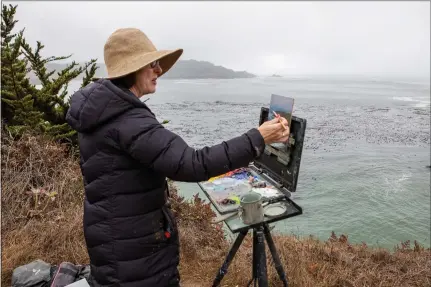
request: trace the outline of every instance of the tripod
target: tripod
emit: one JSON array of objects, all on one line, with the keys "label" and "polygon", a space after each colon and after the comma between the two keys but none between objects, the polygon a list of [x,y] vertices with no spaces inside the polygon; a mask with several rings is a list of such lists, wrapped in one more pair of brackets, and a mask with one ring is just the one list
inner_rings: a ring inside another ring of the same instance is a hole
[{"label": "tripod", "polygon": [[[252,273],[253,277],[249,282],[247,286],[250,286],[254,280],[255,286],[264,287],[268,286],[266,258],[265,245],[264,241],[266,240],[274,262],[279,277],[283,283],[283,286],[287,287],[288,285],[287,279],[272,237],[270,231],[268,224],[264,222],[253,228],[253,260]],[[250,228],[241,230],[234,242],[226,257],[224,262],[218,272],[212,286],[214,287],[218,287],[225,274],[226,274],[229,266]]]}]

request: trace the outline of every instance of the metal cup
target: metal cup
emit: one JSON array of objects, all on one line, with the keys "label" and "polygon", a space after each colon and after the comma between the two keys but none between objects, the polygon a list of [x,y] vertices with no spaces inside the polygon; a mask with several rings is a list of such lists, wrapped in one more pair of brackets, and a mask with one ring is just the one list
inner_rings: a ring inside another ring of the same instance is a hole
[{"label": "metal cup", "polygon": [[239,215],[244,224],[250,225],[262,222],[264,219],[264,215],[262,203],[262,195],[258,193],[254,192],[250,192],[250,193],[243,195],[240,200]]}]

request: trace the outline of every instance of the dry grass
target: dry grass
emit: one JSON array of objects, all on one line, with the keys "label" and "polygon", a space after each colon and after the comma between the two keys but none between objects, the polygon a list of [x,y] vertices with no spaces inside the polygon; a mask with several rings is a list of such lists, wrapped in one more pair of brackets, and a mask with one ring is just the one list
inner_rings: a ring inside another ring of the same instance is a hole
[{"label": "dry grass", "polygon": [[[1,283],[5,286],[10,285],[11,273],[14,268],[39,258],[54,265],[67,260],[76,263],[88,263],[82,229],[82,201],[83,193],[81,176],[78,161],[67,153],[65,147],[42,138],[29,135],[15,141],[3,136],[2,155],[2,278]],[[350,245],[346,236],[333,234],[328,241],[324,242],[311,238],[299,239],[295,237],[278,236],[274,237],[291,286],[431,286],[431,253],[429,249],[425,250],[415,242],[411,248],[408,242],[404,243],[393,252],[368,248],[365,244],[359,245]],[[177,215],[180,230],[181,246],[181,261],[180,270],[184,286],[210,286],[214,277],[224,258],[229,247],[220,226],[211,225],[209,221],[213,214],[210,207],[195,197],[193,203],[187,203],[173,191],[173,207]],[[244,286],[251,277],[251,237],[247,236],[222,283],[225,286]],[[272,286],[281,286],[270,259],[268,259],[268,271]]]}]

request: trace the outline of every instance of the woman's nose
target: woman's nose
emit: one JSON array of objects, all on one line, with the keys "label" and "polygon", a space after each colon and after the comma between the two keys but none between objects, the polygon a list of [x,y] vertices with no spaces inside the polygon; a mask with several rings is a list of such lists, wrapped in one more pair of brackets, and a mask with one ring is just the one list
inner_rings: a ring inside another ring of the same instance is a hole
[{"label": "woman's nose", "polygon": [[163,71],[160,65],[161,64],[157,64],[157,65],[154,69],[155,73],[158,75],[160,75],[162,72]]}]

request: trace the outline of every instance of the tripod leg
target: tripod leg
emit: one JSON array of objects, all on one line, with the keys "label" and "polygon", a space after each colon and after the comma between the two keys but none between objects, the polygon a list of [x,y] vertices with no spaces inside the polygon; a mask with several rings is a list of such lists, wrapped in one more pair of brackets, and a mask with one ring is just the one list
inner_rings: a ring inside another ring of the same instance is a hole
[{"label": "tripod leg", "polygon": [[211,286],[215,287],[219,286],[220,283],[226,273],[231,262],[239,248],[248,231],[243,231],[241,232],[240,232],[233,244],[227,255],[225,260],[218,272],[215,279],[214,278],[213,285]]},{"label": "tripod leg", "polygon": [[252,257],[252,279],[248,282],[247,286],[251,286],[254,280],[254,286],[256,287],[257,282],[256,280],[257,276],[257,272],[256,268],[257,264],[257,257],[256,259],[257,253],[256,249],[257,247],[257,238],[256,231],[254,228],[253,233],[253,238]]},{"label": "tripod leg", "polygon": [[267,224],[265,224],[264,227],[264,231],[265,237],[275,265],[275,267],[279,276],[279,277],[283,283],[283,286],[286,287],[288,286],[288,282],[280,259],[270,232],[269,228]]},{"label": "tripod leg", "polygon": [[257,253],[257,264],[256,268],[258,285],[260,287],[267,287],[268,285],[267,270],[266,262],[265,243],[265,239],[262,226],[257,229],[256,235],[257,237],[257,245],[256,249]]}]

